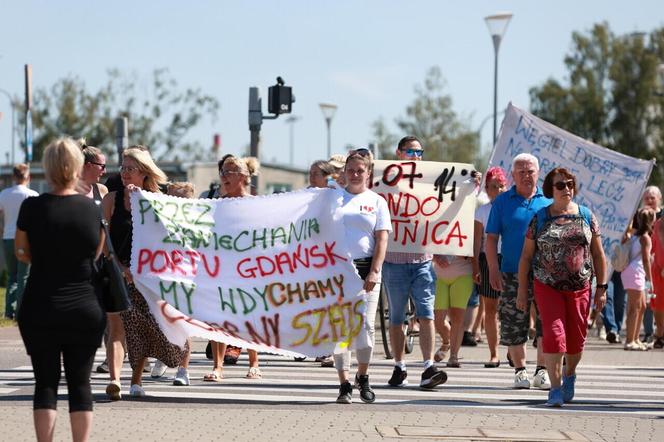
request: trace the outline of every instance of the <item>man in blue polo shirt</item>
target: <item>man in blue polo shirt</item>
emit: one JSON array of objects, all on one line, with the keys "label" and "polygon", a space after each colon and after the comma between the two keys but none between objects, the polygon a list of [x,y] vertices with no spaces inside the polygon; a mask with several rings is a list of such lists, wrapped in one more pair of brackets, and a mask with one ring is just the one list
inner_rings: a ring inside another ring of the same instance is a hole
[{"label": "man in blue polo shirt", "polygon": [[[516,301],[518,289],[518,266],[527,228],[533,216],[538,210],[551,204],[551,200],[545,197],[538,185],[539,164],[537,158],[527,153],[522,153],[513,158],[512,169],[513,186],[494,200],[487,224],[486,231],[487,235],[486,252],[491,285],[493,289],[501,292],[498,310],[501,326],[500,344],[508,346],[508,355],[514,364],[515,370],[514,388],[530,388],[530,380],[526,371],[526,346],[530,321],[530,305],[533,299],[532,280],[529,289],[528,306],[524,313],[516,307]],[[547,390],[550,386],[546,372],[541,346],[538,345],[537,367],[533,379],[533,386]],[[497,245],[499,238],[502,239],[501,253],[502,259],[499,269]],[[537,338],[541,336],[541,328],[537,319]]]}]

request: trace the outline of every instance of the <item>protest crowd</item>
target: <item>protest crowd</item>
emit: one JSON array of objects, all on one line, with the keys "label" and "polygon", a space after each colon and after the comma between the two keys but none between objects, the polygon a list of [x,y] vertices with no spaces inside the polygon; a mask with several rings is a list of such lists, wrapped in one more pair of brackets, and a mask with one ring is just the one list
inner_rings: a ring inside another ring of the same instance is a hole
[{"label": "protest crowd", "polygon": [[[580,185],[573,171],[557,166],[541,177],[539,158],[527,152],[513,156],[510,171],[497,166],[467,178],[476,206],[471,232],[473,248],[466,256],[387,250],[396,229],[388,201],[371,188],[372,152],[362,148],[310,164],[308,193],[338,195],[343,226],[343,241],[361,283],[362,305],[355,311],[362,319],[367,338],[353,346],[338,345],[323,354],[311,354],[321,366],[336,368],[339,380],[337,403],[352,404],[354,391],[365,404],[377,399],[371,384],[386,384],[396,389],[415,379],[422,390],[440,387],[462,363],[463,348],[485,340],[489,349],[484,366],[488,371],[507,363],[514,368],[514,389],[548,389],[547,406],[559,407],[575,398],[576,368],[581,361],[589,325],[601,323],[607,345],[623,345],[626,352],[664,348],[664,230],[661,192],[655,185],[646,188],[640,205],[620,242],[626,254],[624,268],[611,265],[610,250],[603,250],[601,225],[592,209],[574,200]],[[0,192],[0,207],[5,219],[3,243],[9,277],[4,316],[17,320],[35,374],[34,419],[38,440],[53,439],[61,358],[64,362],[73,440],[87,440],[91,432],[93,401],[89,378],[92,370],[109,375],[106,393],[111,400],[149,395],[142,385],[143,376],[163,377],[168,367],[175,369],[173,385],[224,382],[224,364],[235,364],[243,349],[237,340],[208,342],[209,372],[203,379],[191,379],[188,372],[191,339],[175,344],[161,329],[133,272],[132,259],[136,218],[132,216],[132,195],[145,191],[193,199],[196,191],[190,183],[172,183],[155,163],[147,146],[130,146],[123,152],[120,173],[105,180],[106,158],[100,149],[69,138],[60,138],[45,148],[43,163],[50,190],[40,195],[29,189],[29,166],[18,163],[13,170],[14,185]],[[199,198],[237,204],[250,200],[262,204],[250,191],[251,177],[260,173],[257,159],[225,155],[218,163],[220,187]],[[371,378],[375,318],[382,284],[389,303],[389,339],[395,360],[390,379]],[[103,301],[110,287],[101,280],[99,262],[117,259],[130,302],[126,310],[108,311]],[[409,302],[413,303],[422,361],[406,361],[403,327]],[[396,162],[417,162],[426,159],[426,147],[414,136],[403,137],[395,148]],[[250,357],[246,379],[262,379],[258,350],[244,347]],[[133,369],[127,390],[119,374],[125,360]],[[95,352],[103,341],[107,360],[93,368]],[[535,367],[527,367],[527,342],[536,346]],[[103,220],[107,221],[112,248],[106,245]],[[350,371],[355,358],[357,372]]]}]

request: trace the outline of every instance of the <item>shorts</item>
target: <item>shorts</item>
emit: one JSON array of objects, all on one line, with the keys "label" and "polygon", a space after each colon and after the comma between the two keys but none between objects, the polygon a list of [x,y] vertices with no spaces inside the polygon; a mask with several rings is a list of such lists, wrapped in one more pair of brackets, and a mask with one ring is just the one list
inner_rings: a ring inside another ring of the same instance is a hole
[{"label": "shorts", "polygon": [[542,350],[546,353],[558,353],[577,354],[583,352],[587,333],[587,323],[590,301],[590,286],[583,289],[572,291],[563,291],[555,289],[535,279],[534,284],[534,293],[536,301],[540,308],[540,312],[543,329],[546,330],[542,340]]},{"label": "shorts", "polygon": [[[520,345],[528,342],[528,333],[530,325],[530,306],[533,301],[533,294],[532,277],[529,278],[529,283],[527,307],[525,312],[520,310],[516,306],[516,301],[518,290],[518,273],[502,273],[503,279],[503,291],[501,294],[498,305],[498,312],[500,323],[500,344],[508,346]],[[539,313],[536,305],[536,337],[542,336],[541,323],[539,319]]]},{"label": "shorts", "polygon": [[422,263],[404,264],[383,263],[382,279],[384,287],[388,295],[390,324],[395,325],[404,324],[408,302],[410,297],[415,307],[416,318],[433,319],[433,314],[435,295],[435,275],[433,271],[431,261]]},{"label": "shorts", "polygon": [[625,290],[633,290],[644,291],[645,287],[645,271],[641,265],[638,265],[633,262],[624,269],[621,273],[621,279]]},{"label": "shorts", "polygon": [[[485,253],[481,253],[479,256],[480,278],[480,285],[475,285],[480,295],[487,298],[496,299],[500,298],[500,292],[495,290],[491,288],[490,281],[488,265],[487,259]],[[499,253],[498,258],[498,264],[500,265],[502,256]]]},{"label": "shorts", "polygon": [[463,275],[455,278],[438,278],[436,282],[436,292],[434,310],[445,310],[452,308],[466,309],[472,292],[474,283],[471,275]]}]

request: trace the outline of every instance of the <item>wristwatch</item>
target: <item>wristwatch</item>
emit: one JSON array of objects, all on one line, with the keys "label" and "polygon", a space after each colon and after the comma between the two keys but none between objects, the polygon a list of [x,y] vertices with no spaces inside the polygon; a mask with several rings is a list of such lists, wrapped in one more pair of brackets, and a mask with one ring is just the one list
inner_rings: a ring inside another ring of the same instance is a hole
[{"label": "wristwatch", "polygon": [[596,287],[598,289],[602,288],[606,290],[607,288],[608,290],[608,284],[606,283],[604,284],[597,284]]}]

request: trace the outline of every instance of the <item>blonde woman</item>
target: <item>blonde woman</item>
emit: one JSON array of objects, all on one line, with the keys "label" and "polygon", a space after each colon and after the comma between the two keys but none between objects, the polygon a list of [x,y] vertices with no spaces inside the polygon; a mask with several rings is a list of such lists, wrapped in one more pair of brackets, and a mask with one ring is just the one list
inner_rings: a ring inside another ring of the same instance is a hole
[{"label": "blonde woman", "polygon": [[[237,198],[252,197],[249,188],[251,181],[251,177],[257,175],[260,166],[258,161],[255,157],[238,158],[234,156],[228,156],[223,160],[219,166],[219,172],[222,198]],[[226,352],[227,344],[211,341],[211,346],[213,357],[213,370],[208,374],[204,376],[204,381],[211,382],[220,382],[223,378],[223,370],[224,356]],[[248,349],[247,351],[249,358],[249,370],[246,376],[247,379],[259,379],[263,377],[259,367],[258,354],[255,350]]]},{"label": "blonde woman", "polygon": [[104,198],[102,204],[104,218],[109,220],[111,241],[121,264],[129,290],[131,306],[127,311],[119,313],[108,313],[110,337],[107,352],[109,363],[111,381],[105,391],[112,401],[121,399],[120,371],[124,355],[122,344],[126,337],[127,346],[132,373],[130,395],[138,397],[145,396],[145,392],[142,387],[142,373],[147,357],[154,357],[171,367],[177,367],[186,355],[188,346],[183,349],[169,342],[160,330],[143,297],[134,286],[129,268],[131,255],[132,233],[132,224],[129,193],[132,189],[137,188],[153,192],[159,192],[160,185],[164,185],[167,180],[166,176],[156,165],[147,150],[137,147],[130,147],[123,152],[122,165],[120,169],[121,177],[124,188],[116,192],[109,192]]},{"label": "blonde woman", "polygon": [[84,162],[83,155],[77,144],[68,137],[52,142],[44,151],[43,162],[44,171],[50,186],[50,191],[37,197],[28,198],[23,203],[19,212],[15,242],[16,257],[21,262],[32,265],[18,319],[19,329],[32,363],[36,382],[33,401],[34,419],[37,441],[53,441],[55,428],[58,387],[61,374],[61,358],[64,362],[68,392],[69,410],[73,441],[89,440],[92,424],[93,399],[90,384],[90,377],[96,350],[100,345],[105,325],[105,315],[92,282],[92,262],[101,253],[102,241],[100,211],[91,200],[78,194],[75,189]]}]

